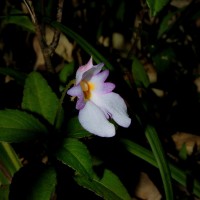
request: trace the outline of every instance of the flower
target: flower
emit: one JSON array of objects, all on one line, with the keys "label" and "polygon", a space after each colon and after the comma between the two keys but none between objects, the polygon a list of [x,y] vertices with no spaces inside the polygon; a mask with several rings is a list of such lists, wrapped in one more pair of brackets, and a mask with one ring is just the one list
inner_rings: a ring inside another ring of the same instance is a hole
[{"label": "flower", "polygon": [[105,82],[109,74],[108,70],[101,71],[104,65],[103,62],[97,65],[93,65],[92,56],[89,61],[86,65],[80,66],[76,73],[76,78],[75,85],[67,91],[67,94],[73,97],[77,97],[78,99],[76,104],[76,108],[79,112],[78,118],[80,123],[85,129],[94,134],[103,137],[111,137],[115,135],[115,126],[109,122],[109,118],[113,119],[117,124],[123,127],[129,127],[131,120],[128,116],[127,112],[127,108],[125,103],[121,96],[116,93],[112,92],[115,87],[114,83]]}]

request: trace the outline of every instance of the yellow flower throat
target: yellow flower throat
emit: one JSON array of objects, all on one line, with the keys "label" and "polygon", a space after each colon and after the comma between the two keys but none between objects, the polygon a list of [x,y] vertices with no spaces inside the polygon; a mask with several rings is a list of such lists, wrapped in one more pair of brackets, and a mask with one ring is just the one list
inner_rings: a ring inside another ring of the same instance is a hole
[{"label": "yellow flower throat", "polygon": [[84,80],[83,79],[80,83],[81,88],[84,94],[84,98],[85,100],[89,100],[91,97],[91,91],[94,90],[94,84],[90,82]]}]

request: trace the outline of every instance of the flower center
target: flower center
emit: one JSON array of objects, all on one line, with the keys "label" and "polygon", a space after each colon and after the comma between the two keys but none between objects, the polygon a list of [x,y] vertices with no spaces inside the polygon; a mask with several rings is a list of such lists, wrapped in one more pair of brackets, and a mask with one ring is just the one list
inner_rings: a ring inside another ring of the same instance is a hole
[{"label": "flower center", "polygon": [[91,97],[91,91],[94,90],[94,84],[90,82],[84,80],[83,79],[80,83],[81,88],[84,94],[84,98],[85,100],[89,100]]}]

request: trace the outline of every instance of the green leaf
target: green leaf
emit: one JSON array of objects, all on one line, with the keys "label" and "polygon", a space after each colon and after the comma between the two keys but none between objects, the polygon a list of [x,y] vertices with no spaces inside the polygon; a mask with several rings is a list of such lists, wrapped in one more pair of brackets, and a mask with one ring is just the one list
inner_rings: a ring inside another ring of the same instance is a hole
[{"label": "green leaf", "polygon": [[165,49],[154,56],[153,55],[152,59],[155,65],[156,69],[158,73],[164,73],[170,68],[171,64],[175,58],[175,53],[173,49],[171,48],[167,48]]},{"label": "green leaf", "polygon": [[91,54],[93,58],[96,62],[97,63],[102,63],[102,61],[105,65],[105,69],[106,68],[110,70],[111,70],[115,69],[113,67],[107,59],[101,54],[91,45],[83,38],[75,32],[69,28],[63,25],[62,24],[55,21],[51,22],[53,21],[46,20],[46,22],[51,24],[51,26],[58,29],[63,33],[67,35],[76,41],[90,56]]},{"label": "green leaf", "polygon": [[143,87],[147,88],[149,85],[150,84],[149,79],[143,65],[141,63],[136,57],[133,58],[132,67],[132,74],[135,81],[137,87]]},{"label": "green leaf", "polygon": [[59,126],[61,125],[63,117],[63,112],[64,114],[62,107],[60,113],[57,113],[57,112],[59,108],[60,104],[59,100],[56,95],[52,90],[45,79],[44,79],[40,73],[36,72],[31,72],[28,76],[25,83],[23,100],[22,103],[22,108],[24,109],[40,115],[45,119],[52,125],[54,125],[56,119],[58,119],[59,123],[58,122]]},{"label": "green leaf", "polygon": [[170,12],[166,15],[165,16],[161,22],[160,25],[158,32],[158,36],[157,37],[159,38],[165,33],[169,30],[170,30],[170,29],[173,25],[173,23],[169,22],[173,19],[171,18],[176,14],[174,13]]},{"label": "green leaf", "polygon": [[7,109],[9,110],[1,110],[0,113],[0,141],[11,142],[20,142],[28,140],[31,140],[45,135],[43,134],[48,132],[45,126],[37,119],[30,114],[27,113],[22,111],[16,110],[11,110]]},{"label": "green leaf", "polygon": [[32,192],[30,194],[28,199],[31,200],[50,200],[53,193],[55,189],[56,183],[56,173],[54,169],[53,168],[49,168],[43,171],[35,182],[33,186]]},{"label": "green leaf", "polygon": [[146,161],[155,167],[157,167],[157,164],[154,156],[151,151],[131,141],[127,139],[122,139],[121,141],[124,145],[128,152],[131,152],[129,153],[133,154]]},{"label": "green leaf", "polygon": [[62,70],[60,71],[59,76],[60,81],[65,84],[66,83],[67,83],[69,76],[73,74],[75,65],[75,64],[72,60],[72,62],[65,64]]},{"label": "green leaf", "polygon": [[16,154],[11,145],[5,142],[0,142],[0,164],[1,168],[0,173],[0,199],[5,200],[9,199],[9,187],[10,183],[12,180],[12,178],[14,175],[21,167],[22,166],[19,159]]},{"label": "green leaf", "polygon": [[9,200],[21,199],[36,200],[51,200],[54,193],[57,182],[56,172],[54,168],[38,162],[34,162],[36,163],[30,163],[21,168],[18,172],[16,172],[13,178],[11,183],[10,188]]},{"label": "green leaf", "polygon": [[3,200],[9,200],[9,185],[1,185],[0,188],[0,199]]},{"label": "green leaf", "polygon": [[158,164],[158,169],[159,167],[160,173],[162,178],[165,191],[166,199],[167,200],[173,200],[173,191],[172,187],[171,176],[168,164],[165,157],[164,151],[161,144],[156,132],[156,130],[151,126],[147,126],[146,129],[145,133],[150,145],[152,149],[152,151]]},{"label": "green leaf", "polygon": [[72,118],[68,121],[67,128],[68,137],[76,138],[80,138],[87,137],[91,136],[93,134],[90,133],[82,127],[78,119],[78,117],[73,117],[75,118]]},{"label": "green leaf", "polygon": [[0,142],[0,152],[1,152],[0,156],[0,160],[1,164],[5,169],[7,173],[11,175],[11,177],[20,169],[22,165],[17,155],[12,147],[9,143],[5,142]]},{"label": "green leaf", "polygon": [[[121,141],[124,145],[128,152],[142,159],[147,162],[153,166],[158,168],[158,164],[152,152],[149,150],[131,141],[126,139],[122,139]],[[169,166],[172,178],[178,182],[180,184],[185,187],[187,186],[187,177],[186,173],[182,170],[173,165],[174,164],[169,163]],[[200,182],[195,179],[194,182],[193,192],[196,196],[200,197]]]},{"label": "green leaf", "polygon": [[121,1],[119,4],[119,6],[116,13],[116,19],[117,19],[122,22],[123,22],[124,18],[125,10],[125,1]]},{"label": "green leaf", "polygon": [[57,152],[57,159],[75,170],[82,175],[89,177],[92,177],[93,175],[92,164],[92,160],[89,152],[87,148],[83,143],[76,139],[68,138],[63,141],[63,145],[61,149]]},{"label": "green leaf", "polygon": [[151,13],[151,15],[155,16],[156,14],[162,10],[165,5],[168,5],[166,4],[170,1],[168,0],[146,0],[147,3],[150,9]]},{"label": "green leaf", "polygon": [[[186,174],[186,172],[182,170],[181,170],[175,166],[171,164],[169,166],[171,171],[172,177],[175,180],[185,187],[189,186],[188,185],[188,174]],[[196,196],[200,198],[200,184],[199,180],[195,179],[194,178],[193,187],[193,192]]]},{"label": "green leaf", "polygon": [[75,176],[75,179],[78,184],[94,192],[101,197],[106,200],[131,200],[131,198],[126,189],[123,185],[120,180],[115,174],[110,171],[106,169],[104,172],[103,177],[101,178],[94,176],[93,179],[89,179],[83,176]]},{"label": "green leaf", "polygon": [[187,151],[186,144],[184,143],[181,148],[179,152],[179,157],[184,160],[186,160],[188,156]]},{"label": "green leaf", "polygon": [[11,8],[9,15],[5,17],[3,22],[4,26],[6,24],[14,24],[20,26],[25,29],[31,32],[35,32],[35,27],[34,25],[28,16],[27,16],[21,11],[17,9],[13,8]]},{"label": "green leaf", "polygon": [[55,3],[58,3],[53,0],[50,0],[46,2],[45,7],[45,8],[43,6],[45,5],[42,5],[39,1],[38,3],[41,7],[40,9],[43,10],[41,9],[45,9],[45,14],[46,16],[51,17],[52,17],[52,13],[54,10],[55,6],[57,6],[57,4]]},{"label": "green leaf", "polygon": [[0,171],[0,187],[4,185],[6,185],[10,184],[11,178],[9,173],[9,178],[7,174],[4,173],[6,172],[3,172],[2,168]]}]

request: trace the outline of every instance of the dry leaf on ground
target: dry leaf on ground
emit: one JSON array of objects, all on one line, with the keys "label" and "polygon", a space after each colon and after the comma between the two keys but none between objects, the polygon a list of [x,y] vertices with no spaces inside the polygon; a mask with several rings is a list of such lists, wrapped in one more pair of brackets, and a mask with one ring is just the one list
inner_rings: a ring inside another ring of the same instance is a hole
[{"label": "dry leaf on ground", "polygon": [[[73,60],[72,51],[73,53],[74,46],[67,38],[64,34],[61,33],[60,36],[60,38],[57,46],[55,50],[55,53],[64,59],[65,61],[70,62]],[[34,66],[34,70],[36,70],[44,67],[45,63],[44,57],[37,36],[35,36],[33,40],[33,47],[36,54],[36,61]],[[51,43],[54,35],[54,32],[52,28],[46,27],[46,41],[48,45]]]},{"label": "dry leaf on ground", "polygon": [[144,200],[160,200],[162,196],[161,195],[157,188],[146,173],[142,172],[141,171],[140,178],[139,182],[135,190],[135,195],[136,197],[141,199]]},{"label": "dry leaf on ground", "polygon": [[189,5],[192,1],[193,0],[172,0],[170,4],[175,7],[179,8],[183,8]]},{"label": "dry leaf on ground", "polygon": [[191,155],[195,146],[196,145],[199,150],[200,148],[200,136],[194,135],[189,133],[179,132],[178,132],[173,135],[172,134],[172,138],[176,146],[177,151],[178,150],[182,150],[181,149],[183,145],[184,144],[185,144],[188,155]]}]

